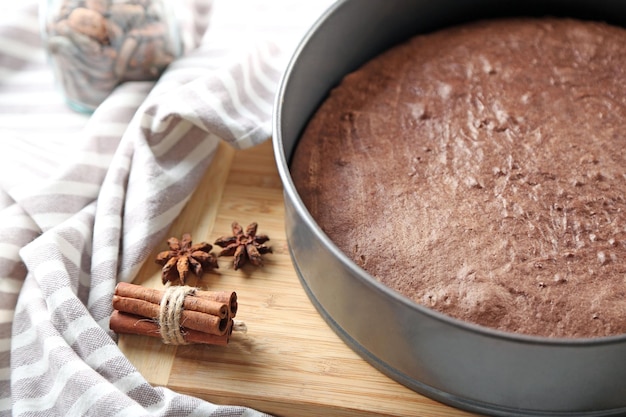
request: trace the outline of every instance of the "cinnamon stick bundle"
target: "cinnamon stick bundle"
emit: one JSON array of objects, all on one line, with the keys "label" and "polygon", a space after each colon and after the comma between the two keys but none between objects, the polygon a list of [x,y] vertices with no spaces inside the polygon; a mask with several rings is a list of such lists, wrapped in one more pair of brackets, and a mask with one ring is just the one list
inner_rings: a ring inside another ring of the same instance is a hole
[{"label": "cinnamon stick bundle", "polygon": [[[223,292],[203,291],[188,287],[177,287],[169,292],[179,291],[176,301],[163,299],[167,296],[165,291],[152,289],[129,283],[120,283],[116,286],[114,296],[112,301],[114,312],[110,320],[110,328],[117,333],[125,333],[138,334],[162,338],[165,343],[180,343],[182,338],[187,343],[227,344],[232,331],[234,318],[238,309],[236,292]],[[170,337],[174,330],[175,338]]]},{"label": "cinnamon stick bundle", "polygon": [[[158,323],[154,321],[141,316],[138,316],[114,310],[110,318],[110,329],[119,334],[132,334],[143,335],[152,337],[161,338],[160,329]],[[230,320],[226,333],[222,335],[216,335],[202,332],[197,330],[187,329],[182,332],[184,338],[187,343],[207,344],[225,346],[228,344],[232,331],[232,320]]]},{"label": "cinnamon stick bundle", "polygon": [[[226,315],[223,319],[218,316],[197,311],[185,309],[181,311],[181,325],[186,328],[217,335],[222,335],[226,332],[230,317]],[[160,305],[139,299],[114,295],[113,300],[113,308],[119,311],[153,319],[158,319],[160,312]]]}]

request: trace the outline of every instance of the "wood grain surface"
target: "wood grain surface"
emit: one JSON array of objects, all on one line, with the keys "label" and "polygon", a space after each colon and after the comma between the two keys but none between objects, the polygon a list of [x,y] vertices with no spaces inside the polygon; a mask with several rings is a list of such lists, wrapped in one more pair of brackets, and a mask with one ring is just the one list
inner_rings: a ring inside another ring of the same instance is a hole
[{"label": "wood grain surface", "polygon": [[[237,291],[239,308],[236,318],[246,324],[247,332],[235,332],[228,346],[187,345],[181,346],[164,345],[160,340],[142,336],[122,335],[119,340],[119,347],[150,383],[202,398],[213,403],[247,406],[273,415],[286,417],[331,416],[468,416],[472,414],[449,407],[418,394],[380,373],[354,352],[334,333],[317,312],[306,295],[293,268],[288,251],[284,228],[284,211],[282,187],[274,162],[272,145],[269,141],[261,145],[244,151],[236,151],[224,144],[220,145],[213,164],[206,173],[200,185],[177,220],[172,225],[169,235],[179,237],[185,232],[191,232],[194,242],[206,241],[212,243],[221,235],[230,235],[230,223],[237,221],[244,226],[255,220],[259,225],[258,233],[269,234],[273,253],[264,255],[265,266],[259,268],[248,265],[235,272],[230,257],[219,258],[219,269],[204,274],[201,279],[192,278],[189,284],[203,289]],[[167,248],[164,241],[142,268],[134,283],[153,288],[162,288],[159,266],[152,262],[157,252]]]}]

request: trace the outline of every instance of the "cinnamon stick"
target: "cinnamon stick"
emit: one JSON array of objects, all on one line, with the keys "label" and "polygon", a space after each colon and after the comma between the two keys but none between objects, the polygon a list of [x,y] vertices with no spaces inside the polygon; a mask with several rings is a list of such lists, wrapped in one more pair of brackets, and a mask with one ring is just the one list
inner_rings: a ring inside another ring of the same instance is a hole
[{"label": "cinnamon stick", "polygon": [[[226,333],[230,317],[220,318],[217,316],[196,311],[186,310],[182,309],[180,321],[182,327],[216,335],[222,335]],[[158,319],[160,312],[160,305],[139,299],[114,295],[113,298],[113,308],[122,312],[128,313],[151,319]]]},{"label": "cinnamon stick", "polygon": [[236,292],[218,291],[213,291],[199,290],[194,294],[198,297],[208,300],[216,301],[228,305],[230,312],[231,317],[234,318],[236,315],[238,307],[237,296]]},{"label": "cinnamon stick", "polygon": [[[134,334],[147,336],[161,338],[158,324],[154,321],[143,317],[114,310],[110,318],[109,328],[117,334]],[[227,326],[227,331],[222,335],[216,335],[190,329],[184,329],[183,336],[187,343],[196,343],[226,346],[231,335],[233,322],[230,319]]]},{"label": "cinnamon stick", "polygon": [[[203,291],[197,290],[194,295],[186,296],[182,307],[186,310],[196,311],[225,318],[229,315],[232,319],[236,314],[237,308],[237,298],[235,292],[221,292]],[[137,285],[123,282],[119,282],[115,289],[115,294],[124,297],[142,300],[159,305],[165,292]]]}]

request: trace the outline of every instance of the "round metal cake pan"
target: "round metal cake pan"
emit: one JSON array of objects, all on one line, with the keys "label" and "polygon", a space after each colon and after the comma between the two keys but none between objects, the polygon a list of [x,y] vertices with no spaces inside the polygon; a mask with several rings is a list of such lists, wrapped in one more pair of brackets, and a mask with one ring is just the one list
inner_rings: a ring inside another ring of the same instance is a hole
[{"label": "round metal cake pan", "polygon": [[303,204],[292,182],[289,169],[290,157],[307,122],[327,94],[344,76],[387,48],[412,35],[471,20],[502,16],[564,16],[607,21],[614,24],[626,25],[626,2],[606,0],[581,1],[551,0],[538,1],[376,0],[344,0],[336,3],[313,25],[297,48],[283,76],[276,99],[273,118],[275,158],[284,187],[287,237],[294,266],[310,299],[327,322],[344,341],[375,367],[393,379],[424,395],[456,407],[484,414],[504,416],[603,416],[626,415],[626,335],[591,339],[554,339],[506,333],[462,322],[421,306],[379,283],[342,253],[319,227]]}]

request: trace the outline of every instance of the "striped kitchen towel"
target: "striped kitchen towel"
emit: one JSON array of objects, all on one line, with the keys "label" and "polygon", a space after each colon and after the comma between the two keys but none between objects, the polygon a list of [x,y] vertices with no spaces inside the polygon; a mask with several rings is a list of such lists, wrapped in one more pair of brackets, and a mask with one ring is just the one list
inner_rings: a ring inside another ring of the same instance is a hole
[{"label": "striped kitchen towel", "polygon": [[161,241],[212,160],[220,140],[239,148],[254,146],[270,137],[271,108],[277,81],[298,39],[330,2],[312,2],[236,0],[189,0],[178,2],[178,17],[185,27],[186,54],[172,64],[157,82],[140,81],[121,84],[91,115],[75,113],[66,106],[53,81],[39,37],[37,0],[2,3],[0,14],[0,415],[56,416],[95,415],[254,416],[263,413],[237,406],[219,406],[163,388],[150,386],[115,345],[115,336],[107,329],[115,283],[131,280],[154,247]]}]

